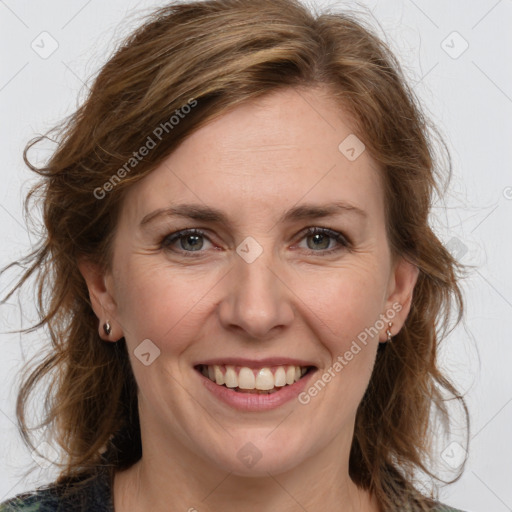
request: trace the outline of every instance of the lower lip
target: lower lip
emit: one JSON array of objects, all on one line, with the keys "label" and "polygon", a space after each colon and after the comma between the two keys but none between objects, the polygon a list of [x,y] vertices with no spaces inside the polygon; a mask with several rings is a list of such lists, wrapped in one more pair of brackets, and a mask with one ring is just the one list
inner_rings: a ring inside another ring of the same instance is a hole
[{"label": "lower lip", "polygon": [[279,390],[273,393],[267,394],[261,394],[237,392],[230,388],[215,383],[201,373],[196,371],[201,378],[204,385],[216,398],[236,409],[244,411],[261,411],[274,409],[296,398],[301,393],[316,370],[310,370],[307,374],[293,384],[284,386]]}]

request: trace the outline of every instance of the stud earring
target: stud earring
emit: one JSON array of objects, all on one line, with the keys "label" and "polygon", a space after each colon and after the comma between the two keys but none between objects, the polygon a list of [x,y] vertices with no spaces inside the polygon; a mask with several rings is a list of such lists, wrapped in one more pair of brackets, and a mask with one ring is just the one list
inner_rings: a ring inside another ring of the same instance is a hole
[{"label": "stud earring", "polygon": [[111,334],[112,329],[110,324],[108,320],[104,323],[103,328],[104,331],[107,336]]},{"label": "stud earring", "polygon": [[388,322],[388,329],[386,331],[387,337],[388,335],[387,342],[392,342],[392,337],[391,330],[390,330],[393,324],[392,322]]}]

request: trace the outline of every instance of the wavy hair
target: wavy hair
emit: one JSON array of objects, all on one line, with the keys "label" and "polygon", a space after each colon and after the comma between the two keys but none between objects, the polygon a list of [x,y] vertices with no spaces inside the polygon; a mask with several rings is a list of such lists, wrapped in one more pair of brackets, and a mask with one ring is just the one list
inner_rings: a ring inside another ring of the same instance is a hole
[{"label": "wavy hair", "polygon": [[[6,300],[30,279],[35,279],[39,322],[30,329],[45,329],[52,343],[42,361],[25,368],[17,401],[18,426],[26,443],[33,449],[27,416],[28,406],[38,384],[47,378],[44,413],[38,426],[52,431],[64,454],[59,481],[65,482],[107,462],[114,469],[125,469],[142,457],[136,385],[123,338],[116,344],[102,342],[85,283],[76,262],[85,257],[109,270],[113,235],[126,189],[156,168],[187,136],[234,107],[282,88],[327,88],[332,99],[353,118],[353,129],[381,170],[384,186],[387,236],[394,256],[402,256],[420,268],[409,315],[393,343],[380,346],[369,385],[357,411],[349,464],[352,481],[375,494],[383,510],[432,510],[434,500],[418,490],[417,472],[436,478],[429,464],[432,456],[433,412],[448,425],[451,419],[446,402],[453,398],[462,405],[469,430],[469,418],[464,399],[438,365],[438,345],[446,335],[455,310],[455,327],[463,316],[463,297],[458,284],[464,269],[441,243],[428,223],[435,194],[441,195],[443,178],[448,183],[452,165],[446,145],[424,113],[395,56],[367,23],[354,14],[328,11],[318,13],[296,0],[208,0],[169,4],[152,12],[116,49],[96,76],[82,105],[53,130],[30,141],[24,149],[24,161],[40,178],[24,200],[28,216],[34,200],[41,202],[44,228],[38,244],[25,258],[11,264],[25,267]],[[56,132],[57,148],[44,166],[34,166],[27,157],[29,149]],[[135,164],[129,159],[151,137],[156,146]],[[438,164],[435,142],[439,140],[449,158],[442,166]],[[192,100],[196,102],[177,123],[171,122]],[[157,138],[154,130],[166,127]]]}]

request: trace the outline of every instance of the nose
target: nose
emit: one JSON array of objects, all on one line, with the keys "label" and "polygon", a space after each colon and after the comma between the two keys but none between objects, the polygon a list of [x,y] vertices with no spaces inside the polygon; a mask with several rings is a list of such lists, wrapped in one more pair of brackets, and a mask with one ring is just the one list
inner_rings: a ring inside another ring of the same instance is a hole
[{"label": "nose", "polygon": [[282,266],[273,262],[271,256],[265,250],[256,260],[249,263],[236,255],[232,270],[226,275],[224,296],[219,305],[218,313],[222,324],[225,329],[237,331],[244,334],[246,338],[262,340],[273,335],[272,330],[279,331],[290,325],[294,317],[294,312],[292,304],[294,295],[292,289],[286,282]]}]

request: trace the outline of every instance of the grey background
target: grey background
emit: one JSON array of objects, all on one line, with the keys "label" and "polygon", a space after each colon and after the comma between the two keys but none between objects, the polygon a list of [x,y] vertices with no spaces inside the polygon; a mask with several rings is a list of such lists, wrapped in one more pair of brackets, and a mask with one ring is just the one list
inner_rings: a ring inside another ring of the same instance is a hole
[{"label": "grey background", "polygon": [[[370,0],[362,2],[312,2],[350,8],[372,15],[375,26],[397,54],[425,109],[448,140],[453,160],[454,175],[447,196],[436,204],[432,219],[437,233],[461,262],[476,266],[463,285],[466,298],[465,322],[452,332],[441,348],[441,362],[460,389],[466,393],[472,421],[469,457],[464,475],[458,482],[441,490],[442,500],[470,512],[512,512],[512,379],[510,369],[512,361],[512,338],[510,327],[512,312],[511,230],[512,198],[511,145],[512,137],[512,0],[430,0]],[[0,267],[23,255],[36,240],[26,232],[22,209],[23,197],[34,178],[22,161],[22,149],[30,138],[49,129],[78,106],[91,76],[107,60],[114,43],[137,25],[137,15],[166,2],[111,0],[29,2],[25,0],[0,0],[0,101],[1,109],[0,138],[2,161],[0,168]],[[54,479],[56,472],[40,461],[36,471],[24,478],[23,471],[33,460],[20,441],[15,425],[15,399],[17,379],[22,363],[47,342],[42,331],[25,336],[5,332],[21,326],[20,302],[25,326],[36,318],[30,294],[0,306],[0,461],[0,500]],[[448,438],[436,438],[441,474],[450,479],[450,469],[460,462],[462,433],[456,429]],[[47,155],[52,146],[43,144],[31,157],[37,161]],[[11,272],[0,279],[0,290],[4,291],[13,277]],[[59,45],[51,55],[45,55],[53,45]]]}]

